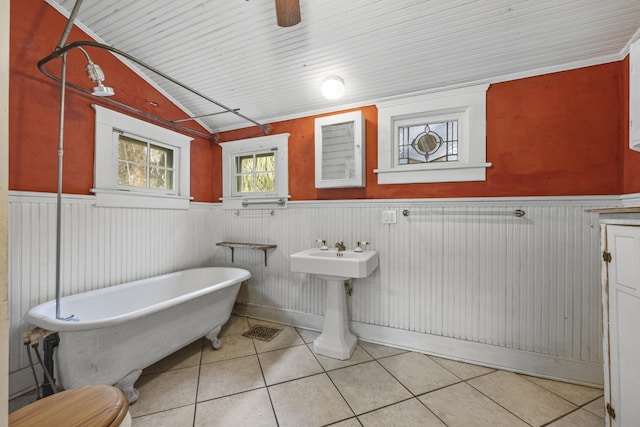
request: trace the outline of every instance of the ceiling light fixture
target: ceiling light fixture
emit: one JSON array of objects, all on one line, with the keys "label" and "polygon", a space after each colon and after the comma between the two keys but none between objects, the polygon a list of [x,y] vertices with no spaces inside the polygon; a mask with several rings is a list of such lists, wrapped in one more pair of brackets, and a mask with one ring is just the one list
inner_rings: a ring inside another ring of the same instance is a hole
[{"label": "ceiling light fixture", "polygon": [[334,75],[325,78],[321,86],[321,90],[323,95],[328,99],[334,100],[339,98],[343,96],[345,92],[345,82],[340,76]]}]

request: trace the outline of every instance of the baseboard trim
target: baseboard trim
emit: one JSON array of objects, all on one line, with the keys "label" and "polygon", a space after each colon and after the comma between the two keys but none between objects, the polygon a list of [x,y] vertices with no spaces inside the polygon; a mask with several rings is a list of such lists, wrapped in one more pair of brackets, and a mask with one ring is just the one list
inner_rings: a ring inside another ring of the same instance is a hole
[{"label": "baseboard trim", "polygon": [[[32,369],[28,367],[9,373],[9,400],[14,398],[35,390],[35,385]],[[36,364],[35,367],[38,380],[41,385],[43,383],[44,372],[39,364]]]},{"label": "baseboard trim", "polygon": [[[603,388],[604,373],[602,364],[572,360],[542,354],[434,335],[351,321],[350,328],[362,341],[395,347],[459,361],[540,377],[594,387]],[[322,330],[323,316],[251,304],[236,303],[233,310],[235,314],[317,331]]]}]

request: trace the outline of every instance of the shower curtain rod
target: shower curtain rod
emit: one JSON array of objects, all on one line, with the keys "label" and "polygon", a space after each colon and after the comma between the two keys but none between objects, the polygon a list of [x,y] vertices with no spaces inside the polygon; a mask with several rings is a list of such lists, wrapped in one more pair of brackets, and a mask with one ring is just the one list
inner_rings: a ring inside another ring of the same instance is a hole
[{"label": "shower curtain rod", "polygon": [[[66,77],[67,54],[70,50],[84,46],[90,46],[106,50],[125,58],[151,71],[175,84],[231,113],[260,127],[266,135],[271,131],[270,126],[261,124],[224,105],[159,71],[140,60],[120,50],[104,44],[91,41],[78,41],[65,45],[83,0],[76,0],[74,6],[57,46],[51,54],[38,61],[38,69],[46,76],[60,83],[60,104],[58,146],[56,216],[56,270],[55,274],[56,296],[56,319],[68,321],[80,321],[74,314],[65,317],[61,315],[62,271],[61,264],[63,171],[65,107],[66,88],[70,87],[84,93],[91,95],[97,94],[81,87],[67,82]],[[126,104],[103,97],[104,102],[110,103],[156,120],[169,126],[179,128],[189,133],[200,135],[216,141],[218,135],[204,133],[165,119]],[[59,78],[46,71],[44,65],[61,56],[61,77]],[[98,77],[94,78],[90,73],[90,78],[95,81],[101,86],[102,79]],[[84,52],[87,59],[91,64],[88,54]]]},{"label": "shower curtain rod", "polygon": [[[271,129],[270,125],[260,123],[240,113],[238,109],[231,108],[203,94],[147,64],[131,55],[118,49],[108,45],[92,41],[77,41],[68,44],[62,47],[58,47],[50,54],[39,61],[37,65],[39,70],[46,76],[57,82],[62,83],[61,79],[53,75],[44,69],[44,65],[53,60],[62,56],[73,49],[88,46],[106,50],[123,57],[147,69],[169,81],[225,110],[214,114],[225,113],[231,113],[261,128],[265,134],[269,133]],[[118,106],[154,119],[171,126],[175,126],[184,130],[190,132],[216,140],[218,135],[212,134],[207,134],[179,124],[174,121],[170,121],[132,106],[107,98],[103,98],[103,100]],[[76,85],[67,82],[66,85],[72,88],[91,95],[91,91]],[[194,119],[198,117],[191,117],[183,120]]]}]

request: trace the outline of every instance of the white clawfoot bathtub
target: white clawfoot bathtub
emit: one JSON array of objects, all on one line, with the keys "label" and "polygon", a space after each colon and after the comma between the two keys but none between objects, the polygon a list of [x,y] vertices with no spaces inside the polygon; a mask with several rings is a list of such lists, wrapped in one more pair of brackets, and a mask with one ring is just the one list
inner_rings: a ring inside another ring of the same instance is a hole
[{"label": "white clawfoot bathtub", "polygon": [[61,299],[60,317],[76,316],[80,321],[56,320],[56,301],[49,301],[32,308],[23,316],[26,322],[50,331],[58,332],[60,342],[54,353],[54,362],[57,373],[57,381],[65,389],[96,384],[116,385],[124,392],[131,404],[137,400],[138,392],[133,386],[143,369],[199,338],[205,336],[211,340],[214,348],[219,348],[221,344],[217,336],[221,328],[228,320],[242,282],[250,278],[250,273],[244,269],[225,267],[210,267],[186,270],[73,295],[67,296]]}]

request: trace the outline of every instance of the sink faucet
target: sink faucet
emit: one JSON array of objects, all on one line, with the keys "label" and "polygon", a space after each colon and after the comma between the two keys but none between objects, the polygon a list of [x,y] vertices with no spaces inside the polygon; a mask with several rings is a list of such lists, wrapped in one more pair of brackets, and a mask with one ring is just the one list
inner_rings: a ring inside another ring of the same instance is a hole
[{"label": "sink faucet", "polygon": [[335,243],[335,247],[338,248],[338,251],[344,251],[347,249],[342,241]]}]

